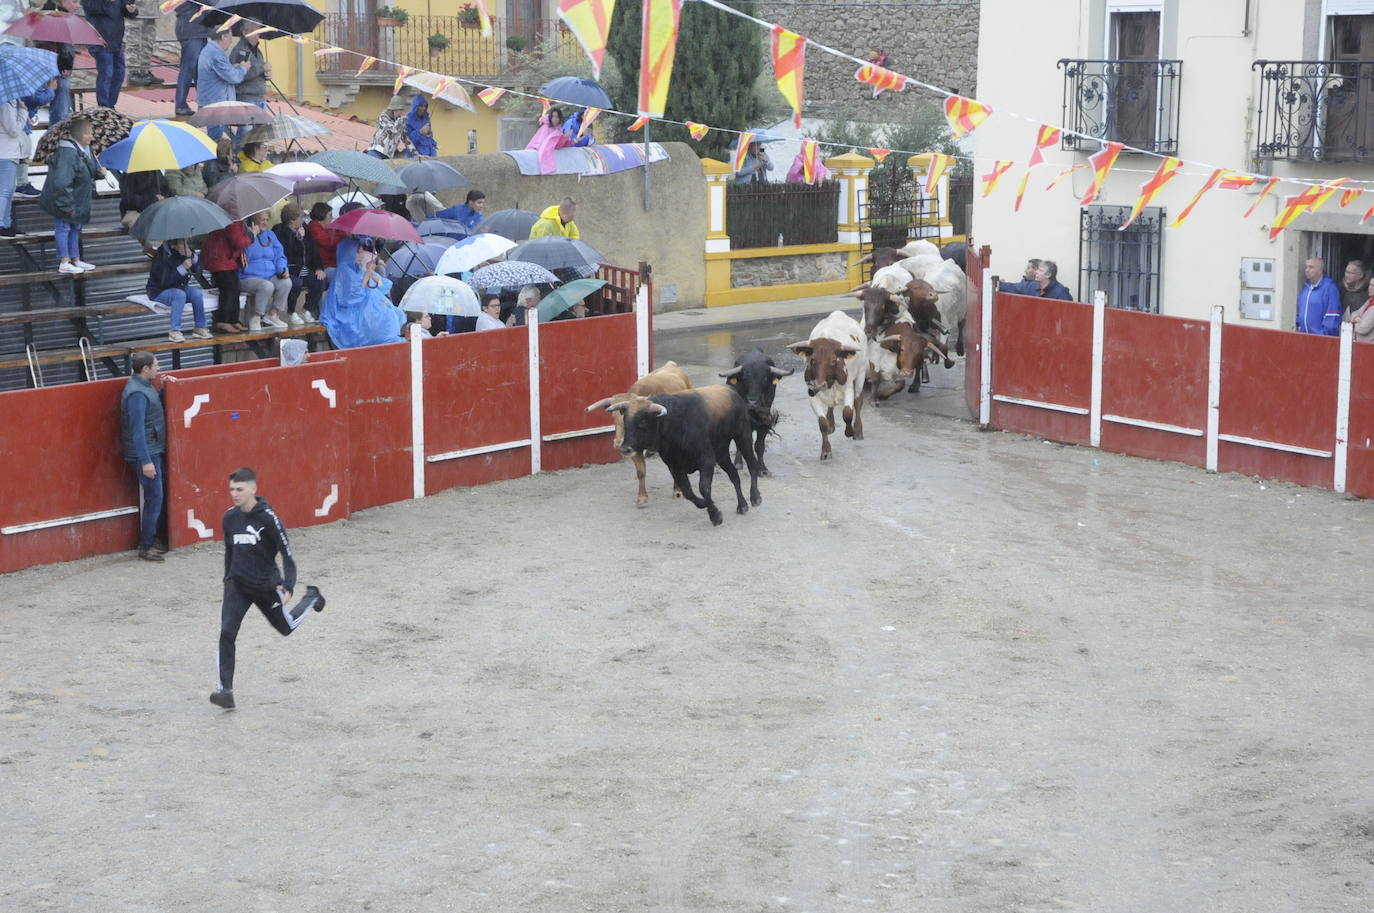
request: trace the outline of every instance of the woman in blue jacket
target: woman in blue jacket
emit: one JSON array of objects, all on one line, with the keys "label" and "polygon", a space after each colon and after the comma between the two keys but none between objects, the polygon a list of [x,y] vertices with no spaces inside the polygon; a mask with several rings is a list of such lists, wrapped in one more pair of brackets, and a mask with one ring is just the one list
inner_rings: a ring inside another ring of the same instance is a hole
[{"label": "woman in blue jacket", "polygon": [[184,337],[181,331],[184,308],[187,302],[191,303],[195,327],[192,334],[196,338],[207,339],[212,337],[207,325],[202,290],[189,282],[193,275],[200,276],[198,257],[185,240],[167,241],[159,248],[150,267],[146,290],[148,297],[168,306],[170,310],[170,342],[184,342]]},{"label": "woman in blue jacket", "polygon": [[418,94],[412,98],[410,110],[406,116],[405,125],[406,133],[419,156],[438,156],[437,144],[433,136],[427,101],[423,95]]},{"label": "woman in blue jacket", "polygon": [[260,331],[264,325],[278,329],[287,329],[288,323],[282,319],[292,287],[285,250],[276,235],[270,229],[270,211],[263,210],[244,221],[252,241],[246,250],[246,264],[240,269],[240,285],[243,293],[248,295],[251,303],[250,332]]}]

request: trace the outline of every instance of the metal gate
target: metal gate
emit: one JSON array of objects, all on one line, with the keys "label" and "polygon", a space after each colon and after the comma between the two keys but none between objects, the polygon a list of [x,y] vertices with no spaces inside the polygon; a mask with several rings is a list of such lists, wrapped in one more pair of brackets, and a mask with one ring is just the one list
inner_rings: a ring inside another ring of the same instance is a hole
[{"label": "metal gate", "polygon": [[[867,191],[859,203],[859,218],[867,230],[861,235],[863,252],[867,256],[873,249],[884,247],[901,248],[914,238],[926,238],[937,245],[941,245],[938,195],[926,193],[908,164],[893,156],[870,172]],[[872,263],[866,267],[866,277],[871,279]]]}]

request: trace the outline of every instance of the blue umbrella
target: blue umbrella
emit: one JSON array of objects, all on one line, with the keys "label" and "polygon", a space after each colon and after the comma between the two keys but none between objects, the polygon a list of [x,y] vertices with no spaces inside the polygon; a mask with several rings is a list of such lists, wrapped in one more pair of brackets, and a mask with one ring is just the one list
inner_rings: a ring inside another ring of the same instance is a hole
[{"label": "blue umbrella", "polygon": [[30,95],[58,75],[56,54],[50,51],[10,44],[0,45],[0,101],[8,101]]},{"label": "blue umbrella", "polygon": [[551,99],[583,107],[595,107],[606,109],[614,107],[612,100],[604,88],[594,80],[568,76],[553,79],[540,88],[539,94]]},{"label": "blue umbrella", "polygon": [[463,223],[453,220],[435,218],[423,221],[418,226],[417,230],[422,235],[445,236],[458,240],[467,237],[469,233]]},{"label": "blue umbrella", "polygon": [[409,276],[425,276],[435,273],[438,260],[444,253],[447,248],[436,244],[416,244],[411,241],[401,244],[392,254],[387,264],[386,275],[394,279]]}]

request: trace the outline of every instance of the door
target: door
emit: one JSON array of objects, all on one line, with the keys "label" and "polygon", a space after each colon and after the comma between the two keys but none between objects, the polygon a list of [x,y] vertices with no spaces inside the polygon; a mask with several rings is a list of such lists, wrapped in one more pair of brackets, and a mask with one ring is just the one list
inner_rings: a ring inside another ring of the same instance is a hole
[{"label": "door", "polygon": [[1128,145],[1149,150],[1155,149],[1158,122],[1160,13],[1156,11],[1142,12],[1118,12],[1112,14],[1111,50],[1110,57],[1115,63],[1115,78],[1110,80],[1112,121],[1114,128],[1109,137]]},{"label": "door", "polygon": [[1329,161],[1346,161],[1368,158],[1374,151],[1374,87],[1374,51],[1374,15],[1330,16],[1330,56],[1333,79],[1329,81],[1323,107],[1322,158]]}]

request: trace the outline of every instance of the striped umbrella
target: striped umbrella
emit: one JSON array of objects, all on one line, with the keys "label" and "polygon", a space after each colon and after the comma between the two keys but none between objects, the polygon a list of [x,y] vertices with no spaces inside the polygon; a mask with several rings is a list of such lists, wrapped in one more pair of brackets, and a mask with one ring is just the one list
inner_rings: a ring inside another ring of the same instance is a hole
[{"label": "striped umbrella", "polygon": [[200,107],[188,122],[196,127],[271,124],[273,119],[269,112],[250,103],[234,101],[223,101],[208,104]]},{"label": "striped umbrella", "polygon": [[306,117],[295,115],[276,115],[271,122],[254,128],[247,136],[243,142],[267,142],[324,135],[331,132],[327,127]]},{"label": "striped umbrella", "polygon": [[197,128],[185,123],[166,120],[152,120],[135,123],[128,137],[110,146],[99,155],[100,163],[114,170],[126,173],[159,170],[181,169],[193,164],[216,158],[216,144],[209,136]]},{"label": "striped umbrella", "polygon": [[0,101],[8,101],[30,95],[39,88],[58,76],[57,65],[57,56],[54,52],[10,44],[0,45]]}]

